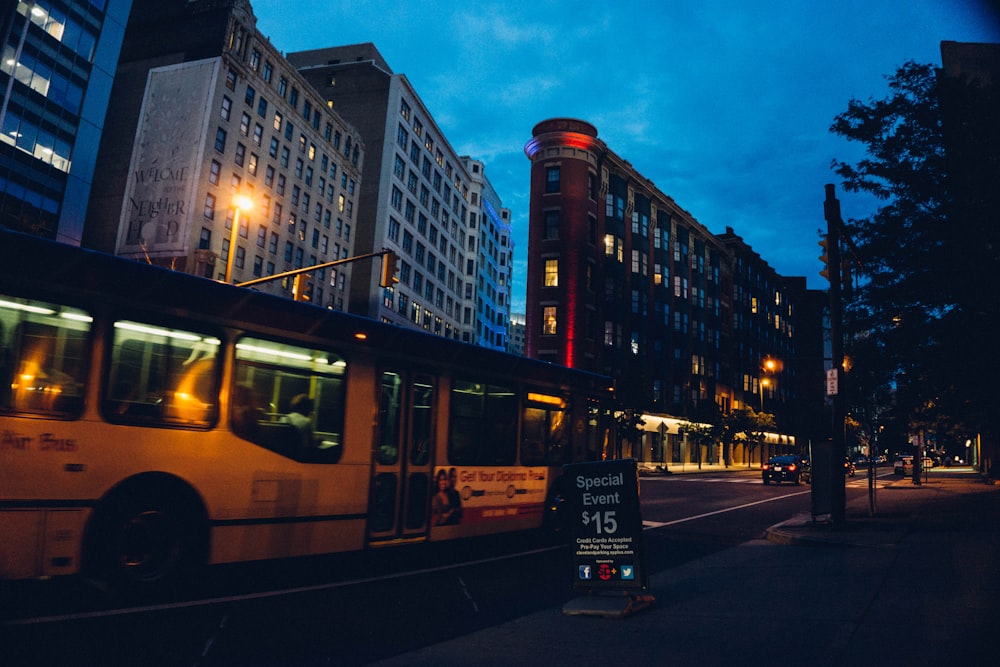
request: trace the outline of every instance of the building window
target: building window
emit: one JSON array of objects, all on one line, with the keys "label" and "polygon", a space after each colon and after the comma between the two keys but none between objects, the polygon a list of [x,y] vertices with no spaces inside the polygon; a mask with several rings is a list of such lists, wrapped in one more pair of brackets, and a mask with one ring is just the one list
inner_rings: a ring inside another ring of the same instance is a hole
[{"label": "building window", "polygon": [[558,259],[546,259],[544,266],[544,280],[543,285],[546,287],[558,287]]},{"label": "building window", "polygon": [[561,175],[559,166],[546,167],[546,181],[545,192],[549,193],[560,192],[560,181]]},{"label": "building window", "polygon": [[225,130],[221,128],[217,128],[217,132],[215,141],[214,146],[216,151],[220,152],[224,152],[226,143],[227,134]]},{"label": "building window", "polygon": [[557,310],[555,306],[548,306],[543,307],[542,330],[542,335],[555,335],[557,332]]},{"label": "building window", "polygon": [[544,238],[547,240],[559,239],[559,211],[546,211],[545,216]]},{"label": "building window", "polygon": [[227,121],[230,120],[232,103],[231,99],[227,96],[223,96],[221,103],[220,110],[220,115],[222,119]]},{"label": "building window", "polygon": [[221,169],[221,165],[217,160],[212,160],[210,167],[210,171],[209,178],[210,183],[214,185],[218,185],[220,176]]},{"label": "building window", "polygon": [[210,193],[206,195],[204,210],[204,217],[208,219],[214,219],[216,202],[216,199],[214,195]]}]

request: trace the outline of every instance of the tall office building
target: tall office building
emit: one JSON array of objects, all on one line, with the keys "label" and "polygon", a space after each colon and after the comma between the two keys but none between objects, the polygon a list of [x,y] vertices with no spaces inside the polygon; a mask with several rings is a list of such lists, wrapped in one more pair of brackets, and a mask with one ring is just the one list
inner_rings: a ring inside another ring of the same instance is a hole
[{"label": "tall office building", "polygon": [[508,344],[507,351],[518,356],[525,356],[525,317],[523,313],[511,313],[508,328]]},{"label": "tall office building", "polygon": [[[472,343],[492,339],[496,347],[496,326],[507,317],[499,300],[484,299],[482,314],[489,312],[493,322],[478,322],[480,293],[479,276],[489,275],[490,269],[479,270],[482,212],[486,212],[485,224],[496,225],[497,233],[487,230],[488,242],[502,242],[505,215],[499,201],[482,180],[484,188],[475,206],[471,202],[477,179],[485,176],[469,172],[479,164],[457,154],[405,75],[394,73],[373,44],[366,43],[287,54],[287,58],[336,110],[359,129],[367,147],[355,245],[359,253],[391,249],[400,255],[398,283],[389,289],[380,287],[377,266],[367,274],[356,271],[352,279],[351,310],[360,314]],[[497,281],[503,267],[497,262]]]},{"label": "tall office building", "polygon": [[3,53],[0,66],[0,225],[76,245],[80,245],[97,152],[117,61],[131,0],[15,0],[3,3],[0,20]]},{"label": "tall office building", "polygon": [[[85,245],[211,278],[243,282],[347,258],[354,254],[355,208],[364,160],[364,146],[359,133],[325,103],[256,27],[256,19],[247,0],[136,0],[127,28],[102,143],[85,236]],[[255,289],[310,300],[323,307],[346,308],[350,272],[337,265],[312,272],[298,281],[287,278],[257,285]],[[240,195],[251,201],[250,209],[237,207]]]},{"label": "tall office building", "polygon": [[475,259],[476,273],[476,336],[475,343],[479,346],[502,350],[508,349],[507,340],[512,278],[513,246],[511,235],[511,210],[503,208],[501,201],[486,175],[484,163],[468,157],[462,157],[463,162],[471,179],[471,189],[469,199],[469,225],[470,233],[478,232],[477,255]]},{"label": "tall office building", "polygon": [[598,138],[595,126],[575,119],[555,118],[538,123],[524,149],[531,163],[528,263],[525,327],[527,356],[610,375],[616,379],[616,395],[627,407],[680,417],[697,416],[699,408],[714,402],[726,411],[744,406],[775,413],[783,406],[790,390],[765,362],[771,358],[790,371],[796,343],[795,306],[782,278],[731,230],[717,237]]}]

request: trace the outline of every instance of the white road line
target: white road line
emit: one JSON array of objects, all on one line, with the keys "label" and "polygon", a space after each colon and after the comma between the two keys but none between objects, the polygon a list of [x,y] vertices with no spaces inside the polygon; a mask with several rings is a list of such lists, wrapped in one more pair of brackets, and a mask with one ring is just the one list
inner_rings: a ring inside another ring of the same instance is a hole
[{"label": "white road line", "polygon": [[667,522],[661,522],[643,521],[644,528],[649,529],[669,526],[724,513],[738,510],[774,501],[805,494],[811,492],[809,489],[795,493],[773,497],[741,505],[683,518]]}]

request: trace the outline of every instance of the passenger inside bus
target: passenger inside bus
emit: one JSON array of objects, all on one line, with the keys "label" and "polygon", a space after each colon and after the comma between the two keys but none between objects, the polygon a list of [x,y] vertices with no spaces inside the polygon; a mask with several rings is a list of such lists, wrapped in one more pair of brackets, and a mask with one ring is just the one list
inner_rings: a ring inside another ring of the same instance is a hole
[{"label": "passenger inside bus", "polygon": [[314,447],[311,416],[314,406],[313,400],[307,394],[298,394],[291,399],[289,413],[282,418],[282,422],[288,423],[294,426],[298,431],[300,435],[301,445],[303,449],[307,450]]},{"label": "passenger inside bus", "polygon": [[260,437],[261,423],[266,420],[265,404],[253,387],[242,384],[234,386],[232,402],[232,428],[235,433],[251,441],[258,441]]}]

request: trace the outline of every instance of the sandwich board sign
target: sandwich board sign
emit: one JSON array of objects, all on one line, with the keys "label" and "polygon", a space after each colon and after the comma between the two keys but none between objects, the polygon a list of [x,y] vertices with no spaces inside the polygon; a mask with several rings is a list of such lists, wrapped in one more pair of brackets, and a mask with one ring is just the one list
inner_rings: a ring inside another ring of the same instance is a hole
[{"label": "sandwich board sign", "polygon": [[[636,600],[651,602],[650,597],[633,595],[648,588],[648,577],[645,571],[641,513],[639,502],[637,464],[634,459],[625,459],[565,465],[566,488],[570,499],[570,518],[573,559],[573,590],[587,594],[628,600],[628,611],[632,611]],[[582,611],[570,602],[564,613],[598,613],[609,615],[601,611]]]}]

